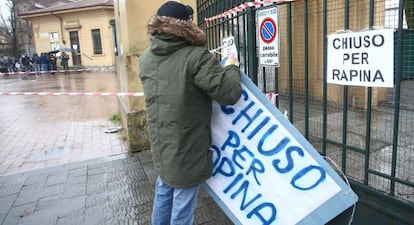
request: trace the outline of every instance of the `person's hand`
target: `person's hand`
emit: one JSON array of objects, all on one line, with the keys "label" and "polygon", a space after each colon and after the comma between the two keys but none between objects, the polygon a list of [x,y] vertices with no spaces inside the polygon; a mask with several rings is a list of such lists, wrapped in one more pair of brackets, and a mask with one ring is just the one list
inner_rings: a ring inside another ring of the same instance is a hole
[{"label": "person's hand", "polygon": [[235,56],[236,55],[232,54],[228,56],[223,60],[225,60],[223,66],[224,64],[224,67],[231,65],[234,65],[238,67],[240,63],[239,62]]}]

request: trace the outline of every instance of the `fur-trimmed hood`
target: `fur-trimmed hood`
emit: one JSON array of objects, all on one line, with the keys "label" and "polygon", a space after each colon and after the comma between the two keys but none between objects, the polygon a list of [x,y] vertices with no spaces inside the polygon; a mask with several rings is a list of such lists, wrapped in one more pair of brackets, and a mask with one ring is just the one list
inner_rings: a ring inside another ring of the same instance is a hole
[{"label": "fur-trimmed hood", "polygon": [[151,18],[151,19],[148,25],[148,33],[153,36],[160,34],[172,35],[180,38],[184,40],[192,45],[199,46],[205,46],[206,40],[206,36],[204,32],[199,28],[191,21],[186,21],[177,19],[170,17],[159,16],[155,16]]}]

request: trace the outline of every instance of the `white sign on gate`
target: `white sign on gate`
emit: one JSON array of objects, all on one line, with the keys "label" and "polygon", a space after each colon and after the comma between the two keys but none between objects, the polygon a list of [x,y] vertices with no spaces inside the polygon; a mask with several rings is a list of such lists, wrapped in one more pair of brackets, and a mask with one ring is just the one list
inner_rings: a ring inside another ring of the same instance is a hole
[{"label": "white sign on gate", "polygon": [[356,86],[377,87],[393,87],[394,83],[394,31],[391,29],[384,29],[382,30],[375,30],[360,32],[333,34],[328,36],[328,44],[327,49],[328,53],[327,62],[327,82],[336,84]]},{"label": "white sign on gate", "polygon": [[213,102],[212,131],[212,149],[214,153],[213,161],[214,167],[212,177],[206,181],[205,188],[235,224],[254,225],[294,225],[324,224],[357,202],[357,197],[351,189],[310,144],[283,115],[249,79],[246,75],[242,73],[242,96],[236,104],[231,106],[223,106]]},{"label": "white sign on gate", "polygon": [[259,47],[259,60],[261,65],[279,66],[279,42],[278,13],[278,8],[276,7],[266,9],[258,10],[258,23]]},{"label": "white sign on gate", "polygon": [[238,53],[235,41],[234,36],[228,36],[230,37],[223,38],[222,43],[222,52],[221,50],[222,56],[223,58],[227,57],[231,55],[233,55],[238,61]]}]

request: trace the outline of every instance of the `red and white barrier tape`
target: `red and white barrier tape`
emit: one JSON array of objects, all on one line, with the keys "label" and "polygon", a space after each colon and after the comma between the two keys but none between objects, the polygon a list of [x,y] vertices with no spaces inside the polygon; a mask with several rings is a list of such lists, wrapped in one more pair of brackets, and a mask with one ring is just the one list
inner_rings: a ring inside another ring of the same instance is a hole
[{"label": "red and white barrier tape", "polygon": [[221,18],[228,16],[230,16],[242,11],[250,7],[254,7],[258,8],[260,7],[269,5],[274,3],[279,4],[297,1],[295,0],[264,0],[260,1],[256,0],[257,1],[250,2],[246,2],[241,4],[222,13],[215,16],[205,18],[205,21],[208,25],[208,22]]},{"label": "red and white barrier tape", "polygon": [[139,97],[143,97],[145,93],[141,92],[87,92],[83,93],[73,92],[0,92],[0,96],[3,95],[14,95],[35,96],[126,96]]},{"label": "red and white barrier tape", "polygon": [[35,71],[25,72],[20,71],[16,72],[12,72],[0,73],[0,76],[17,75],[37,75],[53,73],[58,73],[83,72],[88,72],[101,71],[105,71],[105,70],[109,71],[112,69],[108,68],[87,68],[83,69],[79,69],[61,70],[54,70],[44,71],[40,71],[36,73]]}]

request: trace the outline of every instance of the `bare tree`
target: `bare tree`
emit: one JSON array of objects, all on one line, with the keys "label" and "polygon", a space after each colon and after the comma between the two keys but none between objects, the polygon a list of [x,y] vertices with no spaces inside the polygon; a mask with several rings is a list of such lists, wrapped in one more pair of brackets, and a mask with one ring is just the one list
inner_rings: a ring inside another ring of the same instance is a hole
[{"label": "bare tree", "polygon": [[0,17],[0,34],[3,39],[4,43],[3,44],[3,50],[5,54],[12,56],[16,56],[21,54],[21,49],[18,42],[17,11],[17,1],[15,0],[6,0],[6,7],[9,9],[10,15],[7,19],[3,14]]}]

